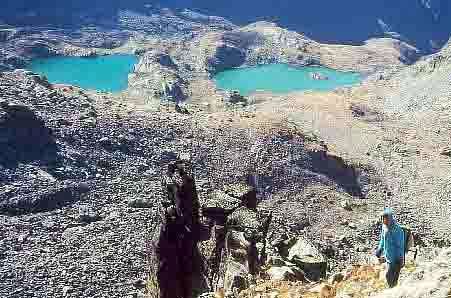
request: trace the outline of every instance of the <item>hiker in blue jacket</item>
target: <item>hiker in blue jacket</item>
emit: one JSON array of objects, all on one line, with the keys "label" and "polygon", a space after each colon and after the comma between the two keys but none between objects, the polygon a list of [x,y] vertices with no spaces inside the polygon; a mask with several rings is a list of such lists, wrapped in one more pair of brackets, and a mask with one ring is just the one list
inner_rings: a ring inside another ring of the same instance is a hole
[{"label": "hiker in blue jacket", "polygon": [[404,262],[405,252],[404,247],[405,245],[404,232],[400,225],[396,221],[393,215],[393,212],[390,208],[386,208],[382,214],[382,229],[378,247],[376,251],[376,255],[380,260],[382,262],[386,261],[388,264],[388,270],[386,276],[387,282],[390,288],[395,287],[398,281],[401,268],[404,266]]}]

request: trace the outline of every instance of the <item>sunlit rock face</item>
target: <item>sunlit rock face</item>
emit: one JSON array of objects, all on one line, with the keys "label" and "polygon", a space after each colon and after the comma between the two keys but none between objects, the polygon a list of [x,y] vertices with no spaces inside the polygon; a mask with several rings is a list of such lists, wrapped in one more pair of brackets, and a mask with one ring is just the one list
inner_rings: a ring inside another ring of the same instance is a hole
[{"label": "sunlit rock face", "polygon": [[129,89],[130,93],[136,96],[141,96],[157,98],[167,98],[176,101],[183,101],[186,97],[186,92],[185,83],[181,77],[177,74],[177,66],[169,55],[156,51],[151,51],[146,53],[140,58],[140,62],[136,65],[134,73],[129,75]]}]

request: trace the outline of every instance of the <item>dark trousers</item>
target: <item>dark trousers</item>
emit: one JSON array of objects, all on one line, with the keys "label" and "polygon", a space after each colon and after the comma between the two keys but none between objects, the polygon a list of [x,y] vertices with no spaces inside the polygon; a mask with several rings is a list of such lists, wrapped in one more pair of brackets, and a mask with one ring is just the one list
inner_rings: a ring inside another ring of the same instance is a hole
[{"label": "dark trousers", "polygon": [[400,273],[400,271],[402,267],[402,265],[400,261],[395,261],[397,262],[389,263],[388,264],[388,270],[386,274],[386,279],[389,286],[391,288],[395,287],[397,285]]}]

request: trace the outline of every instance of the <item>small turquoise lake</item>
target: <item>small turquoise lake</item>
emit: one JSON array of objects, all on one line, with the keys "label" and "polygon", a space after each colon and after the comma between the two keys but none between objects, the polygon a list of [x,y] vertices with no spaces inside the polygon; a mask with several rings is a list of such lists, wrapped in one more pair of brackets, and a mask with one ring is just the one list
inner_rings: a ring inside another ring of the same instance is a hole
[{"label": "small turquoise lake", "polygon": [[90,89],[108,92],[118,92],[127,88],[128,84],[128,74],[132,72],[135,64],[138,63],[138,58],[133,55],[107,55],[87,58],[81,57],[55,57],[34,59],[28,67],[32,71],[39,74],[45,75],[51,83],[55,83],[75,85],[85,89]]},{"label": "small turquoise lake", "polygon": [[[351,86],[361,82],[361,74],[352,72],[343,72],[323,67],[295,67],[285,64],[271,64],[260,66],[230,69],[217,74],[214,78],[217,87],[224,90],[237,90],[243,95],[248,95],[256,91],[268,91],[274,93],[286,93],[294,91],[312,90],[325,91],[332,90],[338,87]],[[322,77],[328,79],[320,80],[312,78],[312,74],[318,74]]]}]

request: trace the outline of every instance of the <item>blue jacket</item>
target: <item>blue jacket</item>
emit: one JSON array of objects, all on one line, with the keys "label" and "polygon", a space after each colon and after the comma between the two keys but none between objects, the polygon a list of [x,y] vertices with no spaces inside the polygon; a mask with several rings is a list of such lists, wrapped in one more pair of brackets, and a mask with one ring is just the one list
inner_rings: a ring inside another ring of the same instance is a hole
[{"label": "blue jacket", "polygon": [[390,220],[390,224],[387,232],[384,232],[384,229],[382,227],[381,235],[379,243],[378,250],[385,258],[388,263],[394,263],[399,260],[404,258],[404,248],[405,246],[404,231],[394,218],[392,210],[388,208],[384,210],[383,215],[387,215]]}]

